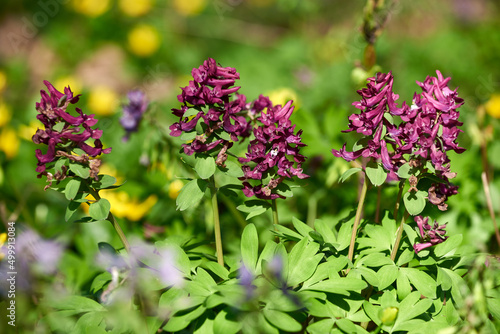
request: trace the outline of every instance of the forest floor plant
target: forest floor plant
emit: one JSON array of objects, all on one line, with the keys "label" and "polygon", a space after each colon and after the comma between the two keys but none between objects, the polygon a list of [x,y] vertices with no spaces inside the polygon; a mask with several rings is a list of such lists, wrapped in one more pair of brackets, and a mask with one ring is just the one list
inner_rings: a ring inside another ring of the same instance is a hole
[{"label": "forest floor plant", "polygon": [[[447,333],[495,332],[500,324],[500,294],[498,290],[498,258],[490,256],[474,260],[477,255],[464,253],[460,247],[462,235],[445,236],[445,226],[421,216],[428,202],[442,211],[447,210],[447,198],[458,193],[458,187],[450,182],[457,175],[452,172],[448,152],[465,152],[457,143],[460,123],[458,108],[464,103],[440,72],[417,83],[423,92],[414,94],[412,103],[397,105],[392,73],[379,73],[367,80],[367,87],[357,91],[362,98],[353,104],[360,112],[349,115],[349,131],[363,135],[349,152],[344,146],[332,154],[349,161],[361,158],[362,167],[350,169],[341,178],[342,182],[355,173],[363,173],[364,180],[355,217],[337,221],[316,219],[312,227],[293,217],[291,228],[278,221],[277,201],[293,196],[289,181],[308,178],[301,167],[307,158],[300,154],[302,130],[296,131],[291,119],[294,108],[291,101],[283,105],[275,105],[264,95],[249,103],[234,85],[239,76],[235,69],[218,65],[212,58],[192,70],[193,79],[178,97],[183,106],[172,111],[180,120],[170,126],[171,136],[181,137],[184,161],[197,175],[185,184],[177,198],[177,209],[183,211],[196,207],[209,189],[214,222],[215,252],[208,254],[198,251],[199,243],[180,243],[168,238],[151,245],[128,241],[112,214],[109,202],[98,194],[100,189],[116,188],[114,176],[99,174],[99,154],[111,152],[99,141],[103,131],[92,128],[98,121],[77,108],[77,116],[72,116],[67,107],[79,101],[68,88],[62,94],[46,81],[50,95],[42,90],[42,101],[37,103],[38,119],[45,125],[32,137],[35,143],[48,145],[47,153],[36,150],[39,176],[47,176],[48,187],[61,191],[69,201],[66,221],[83,202],[89,205],[89,216],[79,222],[111,222],[125,248],[125,253],[105,243],[100,244],[104,270],[94,276],[88,296],[68,296],[43,303],[46,312],[38,323],[54,332],[131,333],[370,333],[415,333],[443,331]],[[220,221],[217,197],[240,192],[250,199],[237,207],[250,219],[271,209],[276,240],[263,240],[254,224],[248,223],[242,231],[239,256],[224,256],[220,227],[230,222]],[[361,215],[370,189],[384,185],[399,185],[393,213],[380,212],[380,223]],[[136,92],[131,98],[140,117],[146,108]]]}]

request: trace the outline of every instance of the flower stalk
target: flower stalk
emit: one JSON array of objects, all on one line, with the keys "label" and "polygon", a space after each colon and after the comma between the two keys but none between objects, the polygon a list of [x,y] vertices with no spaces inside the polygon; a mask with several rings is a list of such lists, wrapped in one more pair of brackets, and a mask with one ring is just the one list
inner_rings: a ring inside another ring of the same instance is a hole
[{"label": "flower stalk", "polygon": [[392,248],[391,255],[391,260],[394,261],[397,253],[402,236],[403,228],[405,223],[409,216],[409,214],[406,210],[404,214],[399,227],[398,228],[397,234],[393,249]]},{"label": "flower stalk", "polygon": [[214,229],[216,248],[217,260],[220,265],[224,267],[223,251],[222,246],[221,231],[219,215],[217,196],[217,189],[215,186],[215,180],[213,175],[210,179],[210,186],[209,184],[211,194],[211,198],[213,213],[214,225]]},{"label": "flower stalk", "polygon": [[352,231],[350,244],[348,254],[348,258],[351,262],[353,258],[355,241],[360,220],[361,220],[361,214],[363,209],[369,181],[365,174],[363,181],[362,187],[359,200],[354,223]]},{"label": "flower stalk", "polygon": [[279,223],[279,221],[277,207],[276,199],[273,199],[272,202],[272,208],[273,222],[275,230],[276,230],[276,227]]}]

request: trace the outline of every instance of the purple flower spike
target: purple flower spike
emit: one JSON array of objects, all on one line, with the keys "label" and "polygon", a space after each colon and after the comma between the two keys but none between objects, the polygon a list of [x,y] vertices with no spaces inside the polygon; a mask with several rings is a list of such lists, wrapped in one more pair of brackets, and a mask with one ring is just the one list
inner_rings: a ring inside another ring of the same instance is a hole
[{"label": "purple flower spike", "polygon": [[126,132],[126,134],[123,138],[124,141],[127,141],[131,133],[137,131],[141,120],[143,115],[146,111],[148,107],[148,101],[145,95],[142,91],[136,90],[132,90],[128,94],[129,103],[123,107],[123,115],[120,119],[120,123]]},{"label": "purple flower spike", "polygon": [[447,239],[445,228],[447,224],[439,225],[436,220],[432,226],[428,222],[430,217],[423,218],[420,216],[416,216],[414,219],[418,226],[421,238],[421,242],[414,245],[414,249],[416,253],[424,249],[435,245],[441,243]]},{"label": "purple flower spike", "polygon": [[[80,163],[89,164],[89,157],[96,157],[101,154],[106,154],[110,152],[111,148],[104,149],[102,143],[99,138],[102,136],[102,130],[92,128],[97,122],[93,115],[86,115],[80,108],[75,108],[77,115],[72,115],[67,111],[68,105],[77,103],[80,95],[75,96],[69,87],[64,88],[64,94],[56,90],[48,81],[44,81],[50,94],[41,89],[41,101],[36,104],[36,108],[39,113],[36,118],[44,124],[44,129],[37,129],[37,132],[33,135],[32,139],[35,144],[44,144],[48,146],[47,152],[43,155],[42,150],[38,149],[34,152],[38,161],[36,171],[41,174],[37,176],[47,175],[49,183],[54,176],[59,181],[66,177],[65,171],[62,173],[53,175],[47,171],[48,165],[52,163],[60,157],[65,157]],[[74,155],[73,151],[76,147],[82,150],[87,154],[82,156]],[[97,178],[98,169],[93,171],[92,177]],[[89,142],[94,139],[93,147]]]},{"label": "purple flower spike", "polygon": [[[305,161],[305,157],[299,153],[299,148],[305,146],[301,141],[301,131],[294,133],[295,125],[292,126],[289,119],[294,109],[292,105],[293,101],[289,101],[284,107],[280,105],[267,107],[267,112],[262,112],[258,119],[263,125],[253,129],[255,139],[250,142],[245,158],[239,158],[240,163],[245,164],[241,167],[245,175],[241,179],[243,182],[243,192],[248,197],[255,196],[262,199],[270,199],[285,198],[274,190],[286,178],[291,179],[295,176],[301,179],[310,177],[303,173],[301,165]],[[252,187],[249,181],[252,180],[257,180],[261,183]],[[271,175],[271,179],[264,184],[262,180]],[[258,103],[267,102],[260,97]]]}]

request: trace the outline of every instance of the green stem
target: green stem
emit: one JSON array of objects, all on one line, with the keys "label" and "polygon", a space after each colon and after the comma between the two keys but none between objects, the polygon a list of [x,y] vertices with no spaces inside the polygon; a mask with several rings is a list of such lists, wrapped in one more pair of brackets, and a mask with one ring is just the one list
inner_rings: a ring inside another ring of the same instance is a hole
[{"label": "green stem", "polygon": [[220,265],[224,267],[223,251],[222,247],[221,230],[220,225],[218,205],[217,196],[217,189],[215,186],[215,181],[214,176],[212,176],[210,185],[212,205],[213,213],[214,225],[214,229],[216,248],[217,260]]},{"label": "green stem", "polygon": [[[278,213],[277,208],[276,199],[272,199],[272,208],[273,222],[274,226],[275,226],[279,224]],[[275,229],[276,231],[276,226]]]},{"label": "green stem", "polygon": [[391,252],[391,260],[394,261],[399,247],[400,241],[402,237],[403,227],[406,220],[409,216],[409,213],[406,211],[402,219],[399,227],[397,233],[397,235],[394,246]]},{"label": "green stem", "polygon": [[349,260],[352,261],[354,252],[354,248],[357,231],[361,217],[361,215],[363,208],[369,181],[365,174],[363,181],[363,183],[357,209],[354,223],[351,236],[351,240],[349,248],[348,257]]},{"label": "green stem", "polygon": [[404,187],[406,180],[402,180],[399,184],[399,189],[397,197],[397,199],[393,215],[395,221],[397,221],[400,204]]},{"label": "green stem", "polygon": [[[110,222],[115,230],[124,246],[127,253],[130,253],[130,245],[123,231],[113,215],[110,210],[108,214],[107,220],[110,221]],[[89,193],[93,196],[96,201],[100,200],[101,198],[97,191],[92,188],[89,185],[88,190],[89,188]]]}]

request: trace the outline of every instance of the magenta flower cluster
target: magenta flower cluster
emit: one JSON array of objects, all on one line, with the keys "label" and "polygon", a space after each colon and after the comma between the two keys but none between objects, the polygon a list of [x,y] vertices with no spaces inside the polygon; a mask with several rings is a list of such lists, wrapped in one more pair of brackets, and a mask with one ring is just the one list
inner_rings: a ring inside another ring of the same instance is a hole
[{"label": "magenta flower cluster", "polygon": [[[48,89],[49,93],[41,89],[41,101],[36,104],[36,109],[39,113],[36,118],[44,124],[44,129],[38,129],[32,139],[35,144],[44,144],[48,146],[47,152],[43,155],[42,150],[38,149],[35,152],[38,161],[36,171],[40,173],[39,178],[43,174],[45,174],[49,164],[55,161],[57,157],[66,156],[71,156],[72,151],[76,148],[83,150],[88,155],[86,159],[88,163],[88,156],[95,157],[103,153],[109,153],[111,148],[104,149],[101,140],[99,139],[102,135],[102,130],[92,128],[97,122],[93,115],[87,115],[79,108],[75,108],[77,115],[73,116],[67,111],[68,105],[77,103],[80,95],[75,96],[69,87],[66,87],[63,94],[56,89],[47,81],[44,82]],[[93,145],[89,141],[93,140]]]},{"label": "magenta flower cluster", "polygon": [[[409,162],[415,166],[425,166],[426,161],[430,161],[440,182],[431,186],[429,190],[429,201],[442,210],[446,210],[445,202],[448,197],[457,193],[457,188],[448,181],[457,175],[450,170],[450,161],[446,152],[452,150],[460,154],[465,150],[457,145],[457,137],[461,131],[458,127],[462,125],[458,120],[459,114],[457,110],[463,103],[463,99],[459,98],[456,89],[452,90],[447,86],[451,78],[444,78],[440,72],[436,71],[437,77],[428,76],[424,82],[416,82],[422,89],[422,93],[415,93],[410,107],[404,102],[400,107],[395,103],[399,96],[393,92],[393,77],[391,73],[379,73],[374,77],[368,79],[367,87],[358,91],[361,96],[361,100],[352,104],[362,112],[358,114],[354,114],[349,117],[349,129],[343,132],[355,131],[366,136],[368,140],[363,147],[353,152],[348,152],[345,145],[339,150],[331,151],[335,156],[344,158],[348,162],[360,157],[369,158],[380,162],[389,173],[390,178],[397,179],[397,171],[404,164]],[[400,118],[401,122],[395,123],[396,117]]]},{"label": "magenta flower cluster", "polygon": [[210,58],[199,67],[192,70],[192,79],[177,98],[183,104],[180,109],[172,109],[174,115],[180,118],[179,121],[170,126],[171,135],[177,137],[183,135],[191,141],[182,145],[184,153],[188,155],[205,152],[217,154],[216,163],[223,168],[228,157],[227,150],[231,148],[235,142],[241,142],[253,134],[255,139],[251,140],[245,157],[238,159],[242,166],[244,177],[242,177],[244,194],[249,197],[255,196],[264,199],[274,199],[282,196],[272,191],[286,178],[298,177],[303,178],[308,177],[303,172],[301,166],[305,159],[299,152],[299,148],[305,145],[300,141],[301,130],[294,135],[295,127],[289,120],[294,108],[291,100],[284,106],[274,106],[268,97],[260,96],[255,101],[247,102],[246,96],[236,92],[241,88],[234,83],[240,77],[234,68],[218,66],[214,59]]},{"label": "magenta flower cluster", "polygon": [[421,238],[421,242],[414,245],[414,249],[416,253],[417,253],[424,249],[441,243],[447,239],[445,228],[447,224],[439,225],[435,220],[432,226],[428,222],[430,217],[423,218],[420,216],[416,216],[414,219],[418,226]]}]

